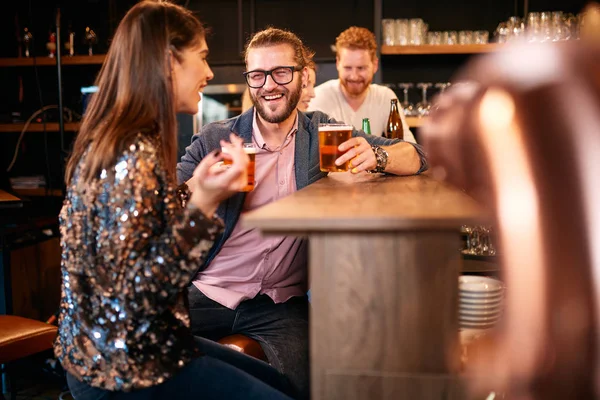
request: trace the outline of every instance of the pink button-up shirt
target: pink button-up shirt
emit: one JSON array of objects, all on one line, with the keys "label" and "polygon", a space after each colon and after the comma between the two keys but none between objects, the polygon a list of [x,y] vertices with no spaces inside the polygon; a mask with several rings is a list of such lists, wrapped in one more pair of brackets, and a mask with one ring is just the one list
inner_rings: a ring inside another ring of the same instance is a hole
[{"label": "pink button-up shirt", "polygon": [[[305,295],[307,288],[307,244],[305,239],[283,236],[271,236],[263,237],[258,230],[251,228],[243,228],[239,219],[231,234],[209,266],[197,275],[194,285],[209,298],[231,309],[235,309],[242,301],[253,298],[259,294],[266,294],[276,303],[284,302],[294,296]],[[247,194],[242,210],[242,214],[286,196],[296,191],[296,183],[294,169],[295,135],[298,129],[297,117],[292,129],[281,146],[272,149],[267,146],[258,128],[256,112],[252,131],[253,141],[257,146],[255,178],[255,189]]]}]

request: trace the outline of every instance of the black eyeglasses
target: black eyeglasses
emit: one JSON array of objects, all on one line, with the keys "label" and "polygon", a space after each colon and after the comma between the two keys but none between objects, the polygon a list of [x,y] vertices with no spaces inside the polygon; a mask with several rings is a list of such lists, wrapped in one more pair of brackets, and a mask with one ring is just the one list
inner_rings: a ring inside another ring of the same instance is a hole
[{"label": "black eyeglasses", "polygon": [[256,70],[244,72],[243,74],[249,87],[257,89],[262,87],[265,85],[267,77],[270,75],[274,82],[281,86],[290,83],[293,79],[293,73],[302,69],[301,67],[289,66],[280,66],[267,71],[261,70]]}]

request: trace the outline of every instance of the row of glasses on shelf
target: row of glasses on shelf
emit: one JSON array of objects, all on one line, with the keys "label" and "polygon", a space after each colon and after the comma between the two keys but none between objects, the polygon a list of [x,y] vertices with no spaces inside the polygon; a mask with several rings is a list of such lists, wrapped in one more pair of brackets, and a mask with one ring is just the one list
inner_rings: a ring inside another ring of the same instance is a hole
[{"label": "row of glasses on shelf", "polygon": [[468,226],[466,225],[461,227],[461,231],[467,235],[466,247],[461,250],[462,254],[468,255],[485,256],[494,256],[497,252],[492,240],[492,236],[493,234],[491,226]]},{"label": "row of glasses on shelf", "polygon": [[432,87],[436,88],[441,93],[448,88],[451,84],[450,82],[428,83],[423,82],[416,84],[416,87],[421,90],[421,100],[415,104],[411,103],[409,100],[409,90],[415,87],[415,84],[411,83],[400,83],[396,84],[390,83],[383,84],[393,90],[397,89],[402,90],[403,95],[403,99],[400,105],[402,108],[403,112],[406,117],[423,117],[429,115],[432,105],[428,98],[428,89]]},{"label": "row of glasses on shelf", "polygon": [[403,46],[406,45],[420,45],[425,44],[427,38],[428,26],[421,18],[415,18],[411,19],[382,19],[382,30],[383,44],[392,46],[397,45]]},{"label": "row of glasses on shelf", "polygon": [[489,42],[489,31],[471,31],[467,30],[461,31],[429,31],[427,22],[426,24],[423,19],[417,18],[412,19],[382,19],[382,35],[384,45],[394,46],[415,45],[422,45],[426,44],[435,45],[478,44],[484,44]]},{"label": "row of glasses on shelf", "polygon": [[427,37],[426,44],[433,45],[453,45],[460,44],[458,45],[477,44],[487,44],[489,41],[489,32],[484,30],[476,31],[465,30],[463,31],[431,31],[427,33]]},{"label": "row of glasses on shelf", "polygon": [[503,43],[524,38],[529,42],[553,42],[579,39],[581,27],[583,26],[583,12],[576,16],[569,13],[566,14],[560,11],[553,12],[529,12],[525,20],[516,16],[511,17],[506,21],[499,24],[494,34],[495,40],[500,43]]}]

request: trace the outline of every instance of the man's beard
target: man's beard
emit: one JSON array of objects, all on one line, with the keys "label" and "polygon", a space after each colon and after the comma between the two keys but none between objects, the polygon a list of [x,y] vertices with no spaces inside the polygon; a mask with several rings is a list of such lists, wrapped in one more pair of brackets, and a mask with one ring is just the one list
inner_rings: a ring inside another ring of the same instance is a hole
[{"label": "man's beard", "polygon": [[[301,80],[298,80],[295,90],[291,91],[284,89],[287,92],[287,96],[288,100],[285,109],[278,115],[269,115],[265,106],[258,100],[259,94],[255,97],[251,92],[251,99],[260,117],[264,120],[270,123],[280,123],[286,120],[296,108],[301,96],[302,91],[301,84]],[[286,93],[283,92],[284,97],[286,97]],[[274,92],[278,94],[282,92]]]},{"label": "man's beard", "polygon": [[360,83],[361,85],[358,89],[354,86],[350,86],[347,80],[340,79],[340,81],[342,85],[346,90],[346,92],[352,95],[357,96],[363,94],[369,87],[372,81],[373,80],[365,81],[364,80],[358,81],[353,81],[353,83]]}]

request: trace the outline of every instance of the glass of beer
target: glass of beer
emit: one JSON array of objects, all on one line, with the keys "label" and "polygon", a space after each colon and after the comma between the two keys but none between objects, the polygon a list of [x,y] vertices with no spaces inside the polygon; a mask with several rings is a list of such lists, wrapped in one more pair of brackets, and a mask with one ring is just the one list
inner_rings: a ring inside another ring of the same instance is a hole
[{"label": "glass of beer", "polygon": [[352,125],[341,123],[325,123],[323,124],[319,124],[319,142],[320,164],[320,170],[324,172],[343,172],[348,170],[349,161],[337,166],[334,161],[346,152],[339,151],[338,146],[351,138],[353,129]]},{"label": "glass of beer", "polygon": [[[255,159],[257,151],[256,146],[252,143],[243,143],[243,148],[244,152],[248,155],[249,161],[246,173],[247,176],[246,181],[246,186],[240,191],[245,192],[249,192],[253,190],[255,185]],[[227,166],[232,164],[232,160],[225,158],[222,165]],[[228,150],[222,146],[222,153],[228,153]]]}]

